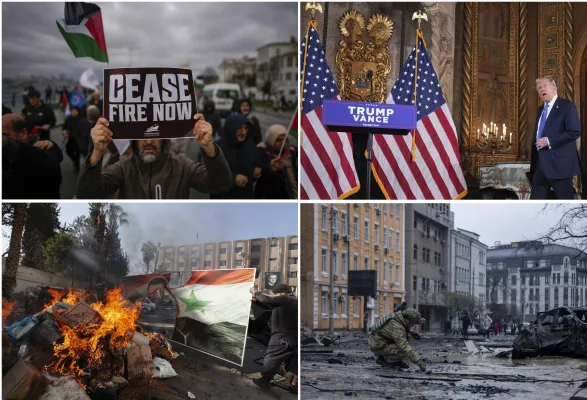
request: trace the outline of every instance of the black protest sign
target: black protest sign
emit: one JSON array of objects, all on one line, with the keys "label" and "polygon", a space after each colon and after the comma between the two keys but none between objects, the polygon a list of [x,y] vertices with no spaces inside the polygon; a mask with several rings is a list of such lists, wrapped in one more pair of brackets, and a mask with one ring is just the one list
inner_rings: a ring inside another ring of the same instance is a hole
[{"label": "black protest sign", "polygon": [[197,113],[195,92],[191,70],[176,68],[117,68],[104,70],[104,118],[108,119],[114,139],[159,139],[184,137],[194,126],[193,116]]}]

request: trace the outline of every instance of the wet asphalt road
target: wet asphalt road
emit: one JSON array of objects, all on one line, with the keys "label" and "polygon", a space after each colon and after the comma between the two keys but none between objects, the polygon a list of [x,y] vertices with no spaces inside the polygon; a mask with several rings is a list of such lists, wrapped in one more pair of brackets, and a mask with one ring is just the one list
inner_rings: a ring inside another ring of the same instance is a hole
[{"label": "wet asphalt road", "polygon": [[[420,373],[415,365],[410,363],[410,371],[398,371],[378,366],[363,334],[351,334],[343,339],[341,345],[333,347],[333,354],[302,354],[301,390],[303,399],[333,399],[347,396],[365,399],[415,399],[419,400],[446,399],[568,399],[578,390],[582,380],[587,380],[587,360],[555,356],[516,360],[498,358],[492,353],[470,355],[466,350],[462,338],[442,335],[424,334],[421,341],[410,340],[410,344],[420,354],[431,374]],[[491,342],[512,343],[514,336],[490,336]],[[574,383],[548,382],[538,383],[533,380],[567,381],[572,379]],[[475,341],[481,341],[482,337],[470,337]],[[302,345],[302,351],[310,348]],[[587,390],[583,390],[583,396],[587,396]]]}]

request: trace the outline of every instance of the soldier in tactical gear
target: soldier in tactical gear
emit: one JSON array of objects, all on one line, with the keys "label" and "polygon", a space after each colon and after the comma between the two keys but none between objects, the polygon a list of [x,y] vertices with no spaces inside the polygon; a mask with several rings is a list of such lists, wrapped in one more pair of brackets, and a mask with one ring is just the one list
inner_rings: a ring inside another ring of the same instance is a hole
[{"label": "soldier in tactical gear", "polygon": [[421,360],[418,354],[408,343],[407,339],[409,335],[419,340],[420,338],[419,334],[415,332],[410,332],[411,328],[424,322],[418,311],[412,308],[407,309],[386,315],[378,323],[374,325],[368,339],[369,345],[374,354],[378,357],[376,361],[379,366],[407,368],[410,367],[403,360],[407,358],[419,366],[422,372],[426,371],[425,365]]}]

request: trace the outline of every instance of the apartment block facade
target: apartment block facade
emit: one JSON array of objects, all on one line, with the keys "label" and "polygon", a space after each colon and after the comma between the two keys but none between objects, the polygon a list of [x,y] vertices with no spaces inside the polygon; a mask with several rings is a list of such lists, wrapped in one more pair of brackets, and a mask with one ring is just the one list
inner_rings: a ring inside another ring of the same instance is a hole
[{"label": "apartment block facade", "polygon": [[377,293],[373,313],[376,318],[392,311],[396,305],[404,301],[404,209],[404,204],[338,204],[301,204],[302,261],[304,268],[300,279],[303,292],[301,310],[301,325],[314,330],[328,329],[330,313],[330,278],[332,273],[334,280],[334,308],[333,313],[334,329],[363,329],[364,298],[360,297],[348,297],[348,272],[354,270],[377,270]]},{"label": "apartment block facade", "polygon": [[587,306],[587,254],[571,247],[555,244],[546,244],[536,241],[497,244],[487,251],[487,299],[496,304],[504,304],[508,313],[513,317],[528,320],[534,320],[537,313],[564,306],[574,307]]},{"label": "apartment block facade", "polygon": [[269,272],[279,272],[280,282],[289,284],[296,293],[298,289],[298,236],[283,236],[282,237],[260,238],[175,246],[176,245],[164,245],[160,247],[157,264],[157,271],[185,271],[215,269],[257,268],[256,287],[260,290],[265,290],[263,277]]},{"label": "apartment block facade", "polygon": [[448,319],[448,310],[445,299],[451,275],[450,266],[450,237],[451,231],[454,227],[454,215],[450,208],[450,204],[436,203],[412,203],[406,205],[406,233],[405,256],[407,295],[406,299],[408,306],[417,309],[426,320],[422,330],[432,332],[441,332],[444,328],[444,324]]}]

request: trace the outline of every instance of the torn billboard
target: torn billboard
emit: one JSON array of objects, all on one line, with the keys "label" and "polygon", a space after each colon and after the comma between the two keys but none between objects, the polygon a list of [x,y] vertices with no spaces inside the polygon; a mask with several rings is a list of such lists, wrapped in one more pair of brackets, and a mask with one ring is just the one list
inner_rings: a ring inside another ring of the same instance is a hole
[{"label": "torn billboard", "polygon": [[165,288],[175,297],[177,305],[176,322],[172,340],[236,364],[242,365],[251,305],[250,289],[254,286],[255,268],[234,270],[214,270],[159,273],[122,277],[124,296],[133,300],[137,300],[155,292],[159,289]]}]

